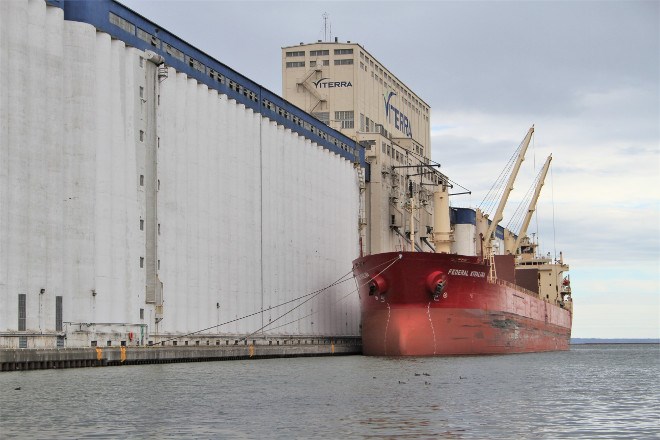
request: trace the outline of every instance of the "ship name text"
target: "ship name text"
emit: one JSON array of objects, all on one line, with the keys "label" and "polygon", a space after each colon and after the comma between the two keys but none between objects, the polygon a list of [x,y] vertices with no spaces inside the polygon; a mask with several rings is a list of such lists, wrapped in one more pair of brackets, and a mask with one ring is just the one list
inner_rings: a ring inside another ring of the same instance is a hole
[{"label": "ship name text", "polygon": [[449,269],[448,272],[449,275],[462,276],[466,276],[481,278],[485,278],[486,275],[485,272],[477,271],[470,271],[462,269]]}]

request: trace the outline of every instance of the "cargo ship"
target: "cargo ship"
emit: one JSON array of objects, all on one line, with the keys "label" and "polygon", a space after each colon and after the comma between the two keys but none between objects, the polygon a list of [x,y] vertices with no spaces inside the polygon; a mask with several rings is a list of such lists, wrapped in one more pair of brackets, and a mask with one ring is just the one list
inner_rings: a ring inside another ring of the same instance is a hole
[{"label": "cargo ship", "polygon": [[[434,194],[434,219],[433,240],[436,252],[416,252],[412,245],[410,251],[377,253],[356,259],[353,265],[354,275],[358,281],[361,310],[363,355],[385,356],[477,355],[568,350],[572,321],[571,279],[563,274],[569,270],[560,253],[560,258],[538,257],[536,250],[537,244],[525,235],[550,163],[550,156],[537,177],[536,187],[519,234],[503,233],[505,253],[496,255],[496,232],[507,200],[534,130],[532,126],[519,148],[516,161],[492,222],[480,210],[471,211],[475,218],[479,217],[489,228],[474,239],[481,241],[481,255],[462,255],[451,252],[454,232],[449,221],[450,213],[446,180]],[[408,207],[414,208],[415,202],[411,191]],[[411,226],[409,233],[410,243],[414,243],[414,230]]]}]

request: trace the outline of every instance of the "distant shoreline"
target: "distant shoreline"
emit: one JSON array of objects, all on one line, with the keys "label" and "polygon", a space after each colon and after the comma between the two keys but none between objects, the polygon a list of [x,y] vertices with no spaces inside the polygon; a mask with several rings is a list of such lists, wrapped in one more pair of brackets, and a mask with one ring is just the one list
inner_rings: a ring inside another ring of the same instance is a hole
[{"label": "distant shoreline", "polygon": [[660,339],[647,338],[633,339],[608,339],[586,338],[572,338],[570,342],[571,345],[583,345],[588,344],[592,345],[599,344],[660,344]]}]

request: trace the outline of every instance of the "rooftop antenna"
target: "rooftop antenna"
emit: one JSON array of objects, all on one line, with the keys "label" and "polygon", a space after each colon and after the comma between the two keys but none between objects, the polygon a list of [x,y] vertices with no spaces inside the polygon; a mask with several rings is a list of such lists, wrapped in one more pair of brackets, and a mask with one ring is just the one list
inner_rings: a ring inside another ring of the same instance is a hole
[{"label": "rooftop antenna", "polygon": [[332,39],[332,35],[331,24],[329,21],[329,14],[325,11],[322,16],[323,17],[324,25],[324,40],[325,42],[329,41],[328,36],[331,40]]}]

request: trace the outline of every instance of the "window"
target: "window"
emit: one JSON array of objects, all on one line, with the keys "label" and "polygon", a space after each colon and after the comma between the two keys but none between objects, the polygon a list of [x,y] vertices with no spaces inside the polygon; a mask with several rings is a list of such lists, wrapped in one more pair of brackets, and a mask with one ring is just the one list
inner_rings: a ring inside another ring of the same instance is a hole
[{"label": "window", "polygon": [[329,50],[314,50],[310,51],[310,57],[319,56],[325,56],[329,55]]},{"label": "window", "polygon": [[353,49],[335,49],[334,52],[335,56],[336,55],[353,54]]},{"label": "window", "polygon": [[323,60],[322,63],[323,66],[329,66],[329,60]]},{"label": "window", "polygon": [[286,64],[286,68],[292,68],[301,67],[305,67],[305,63],[304,61],[302,62],[287,62]]},{"label": "window", "polygon": [[317,62],[315,61],[310,61],[309,64],[310,67],[315,67],[317,64]]},{"label": "window", "polygon": [[363,132],[365,131],[365,118],[364,114],[360,114],[360,131]]},{"label": "window", "polygon": [[140,268],[144,268],[144,257],[140,257]]},{"label": "window", "polygon": [[352,65],[353,63],[353,59],[338,59],[334,60],[334,65]]},{"label": "window", "polygon": [[141,308],[139,314],[141,320],[144,319],[144,310],[145,309]]},{"label": "window", "polygon": [[140,180],[140,186],[144,186],[144,175],[140,175],[139,182]]},{"label": "window", "polygon": [[340,122],[342,129],[350,129],[354,128],[354,111],[335,111],[335,120]]},{"label": "window", "polygon": [[320,121],[327,125],[329,125],[329,112],[316,112],[311,114]]},{"label": "window", "polygon": [[55,330],[57,331],[61,331],[63,330],[62,307],[62,296],[56,296],[55,325]]},{"label": "window", "polygon": [[26,294],[18,294],[18,331],[26,331]]},{"label": "window", "polygon": [[303,51],[292,51],[290,52],[286,52],[286,57],[294,57],[305,56],[305,52]]},{"label": "window", "polygon": [[140,228],[140,230],[144,230],[144,220],[142,219],[141,218],[139,222]]}]

